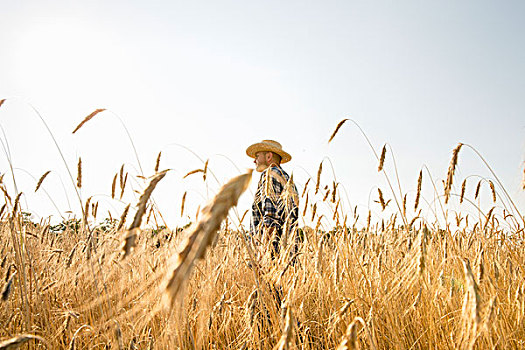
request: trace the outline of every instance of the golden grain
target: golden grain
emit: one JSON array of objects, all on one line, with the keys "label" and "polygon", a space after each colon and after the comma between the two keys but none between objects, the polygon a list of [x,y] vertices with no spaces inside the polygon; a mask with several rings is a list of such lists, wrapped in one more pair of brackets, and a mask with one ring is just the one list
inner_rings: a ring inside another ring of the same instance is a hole
[{"label": "golden grain", "polygon": [[230,209],[237,204],[239,197],[247,188],[251,180],[252,172],[251,170],[246,174],[241,175],[232,179],[221,188],[218,193],[212,200],[203,210],[203,216],[189,233],[183,248],[175,257],[173,265],[168,272],[164,289],[164,296],[165,304],[172,307],[176,297],[181,289],[182,285],[189,275],[195,262],[201,259],[209,245],[213,242],[222,222],[226,217]]},{"label": "golden grain", "polygon": [[328,143],[330,143],[333,139],[341,127],[348,119],[342,119],[337,125],[334,131],[330,137]]},{"label": "golden grain", "polygon": [[380,202],[383,212],[386,209],[387,205],[387,204],[384,199],[383,194],[380,188],[378,188],[379,200],[379,204]]},{"label": "golden grain", "polygon": [[181,212],[180,216],[183,217],[184,212],[184,208],[186,199],[187,192],[185,191],[182,198],[181,207]]},{"label": "golden grain", "polygon": [[302,216],[305,217],[306,215],[306,210],[307,212],[309,197],[307,193],[306,198],[304,208]]},{"label": "golden grain", "polygon": [[111,198],[114,199],[115,197],[116,183],[118,175],[118,173],[116,173],[113,179],[112,183],[111,194]]},{"label": "golden grain", "polygon": [[189,172],[185,175],[184,175],[183,179],[187,178],[189,176],[197,173],[204,172],[204,170],[202,169],[197,169],[193,170]]},{"label": "golden grain", "polygon": [[162,152],[159,152],[157,157],[155,166],[154,171],[155,173],[158,172],[160,164],[161,156]]},{"label": "golden grain", "polygon": [[447,175],[447,180],[445,186],[445,203],[448,203],[449,198],[451,189],[453,183],[453,179],[458,159],[459,152],[463,144],[461,143],[460,143],[454,148]]},{"label": "golden grain", "polygon": [[37,340],[45,344],[46,344],[46,341],[42,338],[38,336],[29,334],[23,334],[11,338],[0,343],[0,350],[4,350],[15,349],[26,343],[27,341],[32,340]]},{"label": "golden grain", "polygon": [[130,208],[130,204],[128,204],[125,208],[119,220],[119,225],[118,223],[117,231],[120,231],[123,226],[124,226],[128,212]]},{"label": "golden grain", "polygon": [[209,159],[207,159],[204,166],[203,173],[203,181],[206,181],[207,176],[208,168]]},{"label": "golden grain", "polygon": [[151,178],[150,182],[144,192],[139,199],[137,206],[137,211],[135,215],[132,223],[128,229],[126,233],[122,247],[122,260],[128,256],[135,245],[135,242],[140,229],[141,222],[146,210],[146,206],[149,199],[153,191],[159,182],[159,181],[163,179],[166,174],[168,170],[164,170]]},{"label": "golden grain", "polygon": [[322,162],[321,162],[318,169],[317,175],[317,179],[315,191],[315,194],[317,194],[319,190],[321,174],[322,172]]},{"label": "golden grain", "polygon": [[80,156],[78,160],[77,171],[77,187],[80,188],[82,187],[82,161]]},{"label": "golden grain", "polygon": [[44,180],[49,174],[52,171],[48,171],[44,173],[40,178],[37,183],[37,185],[34,192],[37,192],[38,190],[41,186]]},{"label": "golden grain", "polygon": [[466,181],[467,179],[465,178],[462,183],[461,190],[460,201],[460,205],[463,202],[465,193],[466,191]]},{"label": "golden grain", "polygon": [[87,122],[91,119],[96,115],[106,110],[107,109],[96,109],[95,111],[90,114],[76,127],[72,133],[74,134],[77,131]]},{"label": "golden grain", "polygon": [[479,180],[477,186],[476,185],[475,195],[475,199],[477,199],[478,198],[481,186],[481,184],[483,180],[481,180],[483,179]]},{"label": "golden grain", "polygon": [[491,188],[492,196],[493,203],[497,202],[496,201],[496,192],[494,184],[491,180],[488,180],[490,188]]},{"label": "golden grain", "polygon": [[305,184],[304,187],[301,197],[301,198],[304,197],[305,194],[307,190],[308,185],[311,179],[312,178],[308,178],[308,179]]},{"label": "golden grain", "polygon": [[312,209],[312,214],[311,221],[314,221],[317,209],[317,203],[314,203]]},{"label": "golden grain", "polygon": [[385,144],[382,149],[382,150],[379,162],[378,171],[379,172],[384,169],[383,168],[386,154],[386,144]]}]

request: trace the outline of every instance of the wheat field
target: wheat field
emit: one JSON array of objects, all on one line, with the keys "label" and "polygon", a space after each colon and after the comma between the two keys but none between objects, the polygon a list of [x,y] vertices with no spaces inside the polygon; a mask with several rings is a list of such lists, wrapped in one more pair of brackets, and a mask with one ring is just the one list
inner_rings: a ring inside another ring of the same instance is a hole
[{"label": "wheat field", "polygon": [[[91,225],[89,218],[97,216],[96,205],[85,199],[83,216],[52,225],[44,220],[36,223],[26,217],[20,203],[20,194],[11,193],[2,185],[4,204],[1,210],[0,236],[2,305],[0,312],[0,348],[63,349],[449,349],[519,349],[525,347],[525,252],[523,242],[524,218],[510,200],[483,213],[468,223],[462,213],[448,213],[447,203],[452,194],[464,201],[464,189],[455,194],[452,185],[462,143],[454,149],[443,193],[438,194],[447,222],[429,222],[423,217],[406,215],[408,205],[418,207],[421,179],[418,184],[416,204],[399,197],[400,211],[389,220],[375,221],[369,217],[365,225],[355,225],[354,214],[342,211],[336,184],[330,193],[323,189],[333,185],[320,183],[321,165],[316,178],[308,180],[301,197],[300,213],[319,223],[318,205],[330,208],[332,227],[324,225],[300,226],[290,237],[282,237],[279,255],[271,258],[268,239],[251,239],[246,225],[234,225],[230,210],[247,187],[252,176],[251,172],[229,180],[209,203],[203,203],[198,219],[186,229],[146,225],[150,216],[161,215],[149,199],[166,172],[156,167],[137,203],[130,203],[120,217],[106,220],[104,225]],[[495,190],[494,180],[490,180],[494,201],[507,194]],[[82,187],[82,164],[79,158],[76,185]],[[378,157],[378,171],[384,171],[385,149]],[[79,125],[75,131],[101,111],[97,110]],[[383,192],[379,190],[379,203],[385,207]],[[331,135],[330,142],[342,126],[343,120]],[[119,182],[114,176],[112,198]],[[36,187],[45,186],[45,173]],[[137,208],[133,217],[128,211],[131,205]],[[126,183],[121,174],[120,187]]]}]

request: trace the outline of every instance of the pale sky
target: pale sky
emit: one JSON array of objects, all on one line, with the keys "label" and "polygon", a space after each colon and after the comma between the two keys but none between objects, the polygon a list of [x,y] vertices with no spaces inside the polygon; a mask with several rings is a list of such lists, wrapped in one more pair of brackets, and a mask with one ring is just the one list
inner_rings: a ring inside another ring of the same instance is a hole
[{"label": "pale sky", "polygon": [[[375,205],[377,186],[391,199],[384,177],[377,173],[377,161],[355,126],[347,122],[330,145],[326,142],[340,119],[352,118],[364,129],[378,153],[385,142],[393,147],[403,192],[413,200],[419,169],[426,164],[436,181],[445,178],[452,150],[460,141],[474,146],[490,164],[523,213],[525,202],[521,186],[525,148],[525,3],[521,1],[113,1],[1,1],[0,17],[0,99],[8,99],[0,109],[0,124],[6,133],[20,191],[24,191],[26,209],[41,217],[58,214],[42,191],[33,194],[36,179],[49,169],[53,172],[43,184],[61,211],[78,211],[73,188],[55,147],[46,130],[28,103],[40,112],[54,134],[76,179],[77,158],[82,157],[84,168],[83,200],[92,195],[117,216],[125,205],[108,199],[113,176],[124,162],[131,175],[137,174],[138,167],[124,129],[115,115],[126,125],[135,143],[146,176],[152,174],[158,152],[162,150],[161,168],[174,168],[154,193],[168,223],[180,224],[180,203],[183,191],[188,191],[188,208],[192,211],[219,187],[210,179],[208,193],[199,174],[183,180],[184,173],[203,166],[195,156],[177,144],[185,146],[209,162],[221,183],[254,164],[244,153],[247,146],[263,139],[276,139],[294,158],[283,168],[294,175],[301,192],[308,173],[315,177],[319,162],[328,156],[347,192],[346,209],[358,205],[358,212],[365,220],[369,208],[379,217],[390,217]],[[479,176],[492,178],[481,161],[466,147],[460,152],[456,186],[469,175],[471,198]],[[99,114],[74,135],[70,132],[86,116],[99,107],[111,111]],[[325,161],[323,179],[330,184],[333,178],[329,163]],[[251,198],[248,192],[238,205],[241,213],[249,207]],[[390,152],[385,164],[392,181],[396,182]],[[428,202],[433,201],[429,177],[423,183]],[[9,172],[5,152],[1,152],[0,172]],[[135,203],[135,196],[130,191],[123,200]],[[470,211],[465,205],[450,209]],[[491,198],[486,187],[481,196]]]}]

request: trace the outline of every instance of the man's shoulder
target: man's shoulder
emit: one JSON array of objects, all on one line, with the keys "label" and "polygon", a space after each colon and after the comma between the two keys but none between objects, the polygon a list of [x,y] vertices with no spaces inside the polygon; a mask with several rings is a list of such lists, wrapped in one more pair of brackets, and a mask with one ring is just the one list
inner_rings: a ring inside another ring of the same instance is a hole
[{"label": "man's shoulder", "polygon": [[272,167],[267,169],[269,172],[270,170],[272,174],[276,174],[288,178],[288,175],[286,171],[279,166],[272,166]]}]

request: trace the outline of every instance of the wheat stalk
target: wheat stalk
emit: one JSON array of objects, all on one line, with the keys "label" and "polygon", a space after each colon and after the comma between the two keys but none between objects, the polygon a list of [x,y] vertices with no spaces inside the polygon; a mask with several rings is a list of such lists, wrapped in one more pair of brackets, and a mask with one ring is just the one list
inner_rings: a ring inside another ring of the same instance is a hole
[{"label": "wheat stalk", "polygon": [[197,260],[202,258],[206,250],[214,240],[222,222],[226,217],[230,209],[237,204],[239,197],[247,188],[251,180],[252,170],[247,173],[236,177],[232,179],[221,188],[218,193],[206,207],[202,211],[202,217],[189,233],[183,248],[176,256],[173,263],[168,272],[164,288],[164,297],[165,305],[172,307],[175,300],[182,286],[191,272],[193,265]]},{"label": "wheat stalk", "polygon": [[289,306],[286,307],[287,311],[286,310],[285,326],[283,332],[279,341],[274,348],[274,350],[286,350],[290,349],[290,344],[292,337],[293,324],[294,320],[293,315]]},{"label": "wheat stalk", "polygon": [[74,130],[72,133],[74,134],[77,131],[87,122],[91,119],[96,115],[101,112],[105,111],[107,109],[96,109],[95,111],[90,114],[86,117],[82,121]]},{"label": "wheat stalk", "polygon": [[137,206],[137,211],[134,217],[134,219],[127,231],[122,248],[122,259],[126,258],[129,254],[134,246],[138,234],[140,230],[140,226],[145,212],[147,203],[153,191],[157,185],[159,181],[163,179],[166,174],[169,170],[165,170],[152,177],[149,184],[139,199]]},{"label": "wheat stalk", "polygon": [[22,334],[9,339],[4,341],[0,343],[0,350],[6,350],[15,349],[19,347],[25,343],[30,340],[37,340],[45,344],[47,344],[45,340],[42,338],[38,336],[29,334]]},{"label": "wheat stalk", "polygon": [[187,173],[183,178],[184,179],[191,175],[201,172],[205,172],[204,171],[203,169],[197,169],[193,170]]},{"label": "wheat stalk", "polygon": [[379,162],[378,171],[379,172],[384,169],[383,168],[386,154],[386,144],[385,144],[382,149],[382,150]]},{"label": "wheat stalk", "polygon": [[348,119],[342,119],[337,125],[334,131],[329,139],[328,143],[330,143],[333,139],[341,127]]},{"label": "wheat stalk", "polygon": [[322,171],[322,162],[321,162],[318,169],[317,176],[317,181],[315,190],[315,194],[317,194],[319,190],[320,183],[320,179]]},{"label": "wheat stalk", "polygon": [[407,195],[406,193],[403,197],[403,201],[402,206],[403,216],[406,216],[406,207],[407,199]]},{"label": "wheat stalk", "polygon": [[496,193],[494,183],[490,180],[488,180],[490,188],[491,188],[493,202],[495,203],[496,201]]},{"label": "wheat stalk", "polygon": [[380,188],[378,188],[379,200],[380,203],[383,211],[386,209],[387,204],[384,199],[383,194]]},{"label": "wheat stalk", "polygon": [[307,192],[305,203],[305,204],[303,212],[303,215],[301,216],[305,217],[306,215],[306,210],[307,212],[309,197]]},{"label": "wheat stalk", "polygon": [[181,208],[181,217],[183,217],[184,209],[186,198],[187,192],[184,192],[182,199]]},{"label": "wheat stalk", "polygon": [[82,161],[80,156],[78,160],[77,171],[77,187],[80,188],[82,187]]},{"label": "wheat stalk", "polygon": [[445,203],[448,203],[449,198],[452,185],[453,181],[453,178],[458,160],[458,155],[461,148],[463,144],[459,143],[454,149],[448,171],[446,184],[445,185]]},{"label": "wheat stalk", "polygon": [[302,193],[301,198],[304,197],[305,194],[307,190],[308,185],[311,179],[312,178],[308,178],[307,182],[305,183],[304,188]]},{"label": "wheat stalk", "polygon": [[350,350],[357,349],[357,324],[356,319],[349,324],[349,325],[340,343],[336,349],[337,350]]},{"label": "wheat stalk", "polygon": [[479,195],[480,190],[482,181],[482,180],[483,179],[479,180],[477,185],[476,187],[475,194],[475,198],[476,200]]},{"label": "wheat stalk", "polygon": [[14,203],[12,213],[12,217],[15,217],[16,213],[17,213],[20,199],[23,192],[20,192],[16,197]]},{"label": "wheat stalk", "polygon": [[35,189],[35,192],[39,191],[38,190],[41,186],[44,180],[49,174],[52,171],[48,171],[44,173],[40,178],[37,183],[37,185]]},{"label": "wheat stalk", "polygon": [[478,327],[480,320],[480,299],[477,285],[468,260],[463,260],[464,274],[465,275],[466,291],[463,303],[462,313],[464,325],[463,324],[461,342],[462,348],[469,349],[473,349],[477,336]]},{"label": "wheat stalk", "polygon": [[128,204],[125,208],[120,218],[118,228],[117,226],[117,231],[121,231],[119,230],[124,226],[128,212],[130,208],[130,204]]},{"label": "wheat stalk", "polygon": [[156,160],[156,164],[154,169],[155,173],[157,173],[159,169],[161,157],[161,153],[163,152],[159,152]]},{"label": "wheat stalk", "polygon": [[77,243],[72,249],[66,261],[66,268],[70,267],[71,264],[74,256],[74,254],[78,245]]},{"label": "wheat stalk", "polygon": [[416,211],[418,207],[421,193],[422,183],[422,170],[420,170],[417,187],[416,199],[415,200],[414,211]]},{"label": "wheat stalk", "polygon": [[123,182],[121,184],[121,188],[120,199],[122,199],[125,189],[127,181],[128,175],[127,171],[124,177]]},{"label": "wheat stalk", "polygon": [[466,191],[466,181],[467,179],[465,178],[462,183],[461,190],[460,201],[460,205],[463,202],[465,193]]},{"label": "wheat stalk", "polygon": [[111,193],[111,198],[113,199],[115,198],[116,184],[117,179],[118,175],[118,173],[116,173],[114,177],[112,182]]},{"label": "wheat stalk", "polygon": [[124,165],[123,163],[119,171],[119,185],[121,189],[121,191],[124,186]]},{"label": "wheat stalk", "polygon": [[327,199],[330,193],[330,190],[328,189],[325,194],[322,201],[325,202]]},{"label": "wheat stalk", "polygon": [[208,168],[209,159],[207,159],[204,166],[203,173],[203,181],[206,181]]},{"label": "wheat stalk", "polygon": [[313,204],[312,211],[312,216],[311,221],[314,221],[317,209],[317,202]]}]

